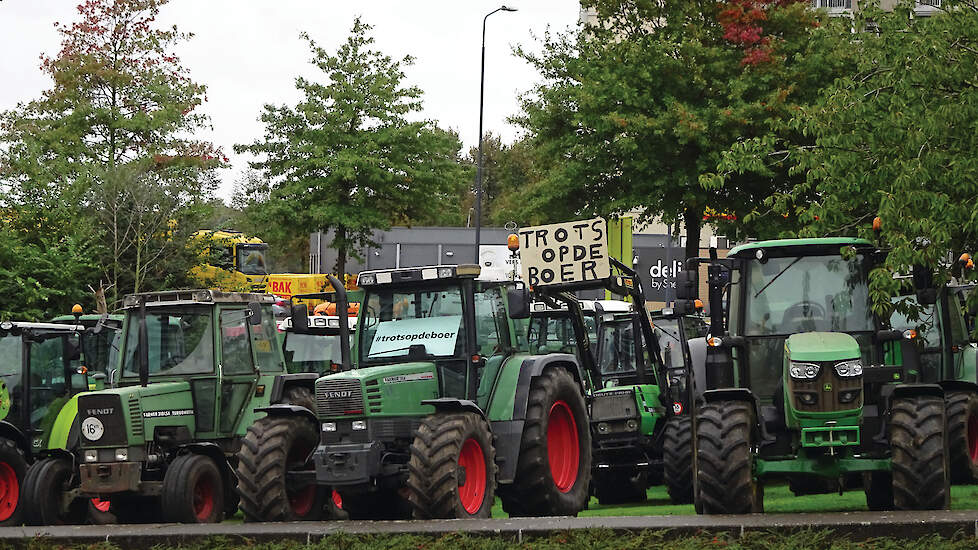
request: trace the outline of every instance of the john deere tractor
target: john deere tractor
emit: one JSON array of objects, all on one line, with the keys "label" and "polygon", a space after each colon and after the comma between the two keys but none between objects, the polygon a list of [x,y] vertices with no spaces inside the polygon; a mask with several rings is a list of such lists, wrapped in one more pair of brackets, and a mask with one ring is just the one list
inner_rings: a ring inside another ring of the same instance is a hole
[{"label": "john deere tractor", "polygon": [[[488,517],[497,492],[510,515],[574,515],[587,504],[591,467],[591,442],[585,398],[587,375],[572,353],[530,354],[525,336],[530,300],[522,283],[479,281],[480,267],[473,265],[443,265],[361,272],[357,285],[366,291],[360,309],[352,361],[344,361],[344,371],[325,376],[315,382],[320,441],[314,455],[316,482],[338,489],[345,509],[352,518],[445,518]],[[269,462],[267,468],[240,472],[243,501],[254,499],[260,512],[266,497],[260,493],[246,494],[252,477],[283,474],[282,465]],[[259,451],[274,443],[260,436],[253,442]],[[294,419],[284,414],[274,417],[283,426]]]},{"label": "john deere tractor", "polygon": [[[826,486],[839,490],[861,476],[870,509],[944,509],[948,507],[949,479],[944,392],[940,385],[921,382],[918,349],[898,331],[891,330],[871,312],[868,281],[869,272],[885,254],[866,241],[846,237],[755,242],[733,248],[727,259],[707,258],[712,315],[710,345],[706,353],[705,390],[695,414],[694,493],[698,512],[711,514],[763,512],[763,489],[765,480],[784,478],[797,493],[825,491]],[[684,304],[696,296],[695,271],[682,272],[676,294]],[[725,317],[718,305],[726,300]]]},{"label": "john deere tractor", "polygon": [[[125,318],[118,362],[112,374],[114,388],[82,394],[77,398],[79,443],[77,451],[54,450],[31,467],[24,484],[28,523],[39,524],[80,522],[83,507],[92,497],[110,502],[111,510],[120,522],[159,520],[178,522],[215,522],[237,511],[234,464],[243,434],[264,414],[261,409],[271,403],[286,402],[296,409],[307,410],[312,406],[311,381],[286,375],[271,308],[273,296],[266,295],[199,290],[149,293],[127,296],[124,301]],[[283,516],[298,519],[316,512],[312,506],[297,512],[283,496]]]}]

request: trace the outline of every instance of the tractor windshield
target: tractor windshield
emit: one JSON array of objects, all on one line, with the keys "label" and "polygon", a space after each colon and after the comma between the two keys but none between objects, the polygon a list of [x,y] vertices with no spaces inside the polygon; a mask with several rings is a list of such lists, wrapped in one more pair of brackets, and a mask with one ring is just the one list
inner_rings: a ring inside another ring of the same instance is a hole
[{"label": "tractor windshield", "polygon": [[381,288],[368,290],[361,305],[362,311],[358,331],[360,364],[423,360],[430,358],[461,357],[464,352],[464,332],[461,290],[459,285],[439,288]]},{"label": "tractor windshield", "polygon": [[283,347],[288,373],[317,373],[323,375],[334,371],[334,365],[342,365],[342,359],[339,334],[300,334],[293,332],[285,332]]},{"label": "tractor windshield", "polygon": [[265,254],[267,250],[267,245],[237,245],[237,261],[239,271],[247,275],[268,275],[267,261]]},{"label": "tractor windshield", "polygon": [[601,375],[613,375],[629,373],[634,373],[638,371],[636,351],[636,340],[635,326],[632,319],[617,321],[606,321],[600,326],[598,349],[598,364]]},{"label": "tractor windshield", "polygon": [[[146,311],[146,319],[148,342],[149,372],[150,376],[180,375],[209,373],[214,371],[214,339],[212,335],[212,315],[209,307],[182,307],[178,309],[151,308]],[[125,332],[125,359],[123,375],[127,377],[139,377],[139,315],[135,310],[127,316]]]}]

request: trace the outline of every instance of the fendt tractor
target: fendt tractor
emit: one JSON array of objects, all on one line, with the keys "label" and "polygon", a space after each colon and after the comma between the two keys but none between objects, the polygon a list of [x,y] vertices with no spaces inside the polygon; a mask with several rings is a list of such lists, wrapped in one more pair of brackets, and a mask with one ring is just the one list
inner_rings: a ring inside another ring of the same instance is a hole
[{"label": "fendt tractor", "polygon": [[[97,384],[94,375],[105,376],[104,371],[89,370],[86,364],[90,362],[96,367],[95,357],[89,352],[98,347],[98,342],[111,341],[113,330],[100,322],[86,329],[83,324],[2,322],[0,326],[0,452],[0,525],[15,525],[22,522],[25,508],[25,487],[28,466],[49,449],[65,449],[77,444],[77,431],[73,427],[77,408],[75,396]],[[81,503],[81,514],[98,512],[93,503]],[[86,351],[86,358],[82,360],[82,349]]]},{"label": "fendt tractor", "polygon": [[[696,297],[696,262],[708,263],[711,334],[706,354],[705,387],[695,415],[694,490],[697,512],[711,514],[763,512],[763,481],[785,477],[796,493],[824,491],[826,485],[841,491],[852,478],[861,478],[870,509],[946,509],[950,503],[944,393],[940,385],[920,382],[919,353],[915,345],[872,313],[868,283],[870,270],[882,260],[884,253],[865,240],[849,238],[821,238],[755,242],[733,248],[726,259],[718,259],[713,249],[710,258],[690,260],[690,271],[681,272],[677,287],[677,307]],[[726,317],[718,305],[727,299]]]},{"label": "fendt tractor", "polygon": [[[574,355],[564,353],[530,354],[526,337],[530,298],[523,283],[482,281],[477,265],[444,265],[361,272],[357,284],[366,292],[360,307],[352,361],[345,357],[343,371],[325,376],[316,382],[317,414],[322,438],[314,456],[317,483],[336,488],[351,518],[441,518],[488,517],[498,491],[506,511],[513,515],[574,515],[587,504],[591,465],[591,444],[585,395],[587,376]],[[246,494],[250,485],[242,481],[242,501],[265,499],[261,493]],[[256,449],[275,443],[259,438]],[[338,312],[345,310],[345,298],[338,298]],[[294,421],[282,411],[280,422]],[[238,472],[245,478],[254,473]]]},{"label": "fendt tractor", "polygon": [[[234,463],[243,435],[266,415],[262,409],[273,403],[289,403],[292,408],[306,410],[313,405],[311,380],[286,374],[271,307],[274,296],[201,290],[133,294],[124,299],[125,318],[118,362],[112,373],[113,388],[85,393],[77,398],[79,443],[76,451],[54,450],[32,467],[24,485],[28,523],[45,524],[80,522],[82,505],[94,497],[108,502],[119,522],[162,520],[176,522],[215,522],[237,511]],[[293,519],[319,518],[323,507],[297,507],[283,497],[277,502],[281,516]],[[292,456],[296,468],[301,470],[306,457]],[[309,494],[318,495],[318,488],[313,486]]]},{"label": "fendt tractor", "polygon": [[922,292],[893,299],[916,312],[916,320],[896,310],[890,318],[892,329],[909,332],[921,351],[919,381],[939,384],[945,391],[947,420],[946,435],[948,447],[951,479],[954,483],[968,484],[978,480],[978,360],[975,343],[970,342],[962,307],[952,287],[945,287],[932,294],[933,304]]}]

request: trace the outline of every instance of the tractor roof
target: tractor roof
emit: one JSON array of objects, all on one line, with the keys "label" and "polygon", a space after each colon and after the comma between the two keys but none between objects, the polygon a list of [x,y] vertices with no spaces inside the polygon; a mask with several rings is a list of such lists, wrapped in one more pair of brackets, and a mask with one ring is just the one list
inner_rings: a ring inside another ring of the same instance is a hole
[{"label": "tractor roof", "polygon": [[[869,240],[847,237],[830,237],[828,238],[782,239],[752,242],[737,246],[730,250],[728,257],[745,257],[759,249],[789,249],[791,254],[804,254],[805,248],[822,249],[828,246],[836,246],[840,247],[849,245],[856,246],[873,246]],[[824,250],[818,253],[823,254]]]},{"label": "tractor roof", "polygon": [[127,295],[124,300],[124,308],[133,308],[139,306],[141,298],[145,298],[147,306],[185,304],[200,303],[204,304],[215,303],[226,303],[245,304],[254,302],[271,304],[275,302],[275,297],[270,294],[227,292],[212,290],[176,290],[172,291],[153,292]]},{"label": "tractor roof", "polygon": [[357,286],[366,287],[390,284],[409,283],[458,278],[475,279],[480,275],[481,269],[478,265],[470,264],[462,264],[458,265],[442,265],[362,271],[358,276]]},{"label": "tractor roof", "polygon": [[51,323],[17,322],[5,321],[0,323],[0,335],[6,336],[9,333],[17,334],[25,330],[39,332],[59,332],[68,333],[78,331],[84,331],[86,327],[79,325],[75,325]]}]

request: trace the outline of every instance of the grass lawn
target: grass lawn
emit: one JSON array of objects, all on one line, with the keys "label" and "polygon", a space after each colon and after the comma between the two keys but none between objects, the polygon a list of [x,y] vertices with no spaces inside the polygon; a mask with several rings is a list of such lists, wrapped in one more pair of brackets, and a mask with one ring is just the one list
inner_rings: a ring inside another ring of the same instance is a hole
[{"label": "grass lawn", "polygon": [[[867,511],[864,493],[860,490],[847,491],[843,495],[833,494],[809,495],[797,497],[789,491],[786,484],[765,486],[764,507],[766,513],[825,512]],[[649,489],[647,502],[643,503],[604,506],[599,504],[595,498],[591,499],[588,509],[581,512],[578,516],[640,516],[663,515],[691,515],[695,513],[692,505],[671,505],[664,486],[656,486]],[[952,509],[959,510],[978,509],[978,485],[952,486]],[[508,517],[502,509],[498,498],[491,515],[495,518]]]}]

